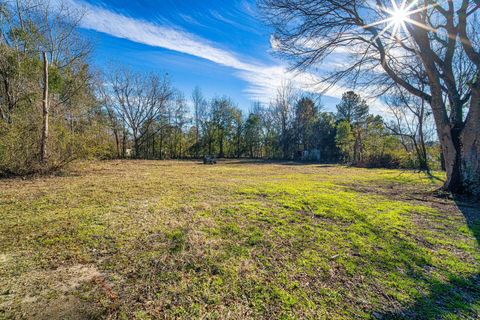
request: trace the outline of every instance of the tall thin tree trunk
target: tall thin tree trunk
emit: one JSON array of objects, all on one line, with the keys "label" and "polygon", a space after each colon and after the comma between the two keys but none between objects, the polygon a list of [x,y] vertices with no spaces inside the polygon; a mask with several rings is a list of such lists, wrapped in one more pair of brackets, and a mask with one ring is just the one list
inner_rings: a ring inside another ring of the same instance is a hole
[{"label": "tall thin tree trunk", "polygon": [[47,143],[48,145],[49,125],[49,102],[48,98],[49,94],[49,83],[48,62],[47,53],[43,51],[44,75],[43,100],[42,102],[43,120],[42,133],[40,151],[40,162],[44,164],[47,162],[48,154],[48,148]]},{"label": "tall thin tree trunk", "polygon": [[127,137],[127,132],[125,128],[124,128],[122,140],[122,158],[125,159],[126,157],[126,153]]},{"label": "tall thin tree trunk", "polygon": [[219,148],[220,146],[219,158],[224,158],[225,154],[224,156],[224,139],[223,132],[219,140]]},{"label": "tall thin tree trunk", "polygon": [[155,142],[155,134],[153,134],[152,139],[152,151],[153,159],[156,159],[156,155]]},{"label": "tall thin tree trunk", "polygon": [[198,116],[198,112],[196,109],[195,113],[195,117],[196,125],[195,123],[196,128],[195,133],[195,158],[198,158],[199,156],[199,143],[200,139],[199,134],[199,125]]},{"label": "tall thin tree trunk", "polygon": [[360,129],[357,127],[355,131],[355,135],[354,150],[353,160],[354,164],[358,165],[362,163],[361,154],[362,145]]},{"label": "tall thin tree trunk", "polygon": [[424,127],[423,118],[423,110],[420,118],[419,121],[419,142],[420,144],[418,152],[420,153],[420,161],[421,159],[420,165],[420,169],[425,171],[430,172],[430,169],[428,161],[428,156],[426,148],[424,132],[424,130],[423,125]]},{"label": "tall thin tree trunk", "polygon": [[120,159],[121,157],[120,145],[120,141],[119,136],[118,129],[116,129],[112,131],[114,131],[114,134],[116,146],[117,159]]},{"label": "tall thin tree trunk", "polygon": [[180,135],[179,142],[179,152],[178,157],[179,159],[183,159],[183,145],[181,133],[181,130],[179,130],[180,132],[179,137]]},{"label": "tall thin tree trunk", "polygon": [[240,133],[238,133],[237,140],[237,158],[240,158],[241,156],[241,138]]},{"label": "tall thin tree trunk", "polygon": [[159,145],[160,155],[160,160],[163,160],[164,159],[163,154],[163,142],[164,138],[163,134],[163,130],[161,131],[160,132],[160,141]]}]

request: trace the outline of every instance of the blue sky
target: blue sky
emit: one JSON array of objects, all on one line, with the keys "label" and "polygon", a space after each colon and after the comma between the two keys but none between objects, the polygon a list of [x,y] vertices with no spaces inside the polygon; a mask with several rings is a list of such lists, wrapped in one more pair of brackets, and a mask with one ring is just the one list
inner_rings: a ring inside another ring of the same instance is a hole
[{"label": "blue sky", "polygon": [[[253,102],[259,100],[266,103],[272,98],[277,87],[290,79],[299,87],[307,91],[319,91],[312,85],[319,79],[310,73],[295,74],[288,71],[288,65],[273,55],[270,43],[270,30],[260,19],[254,0],[143,0],[139,1],[117,0],[98,1],[94,0],[69,0],[72,5],[86,10],[86,15],[82,22],[82,31],[94,42],[95,48],[93,59],[97,67],[104,69],[113,66],[126,66],[135,70],[160,73],[167,72],[171,77],[175,86],[188,96],[196,85],[200,86],[207,97],[218,95],[228,95],[237,102],[242,109],[248,110]],[[327,110],[333,110],[342,91],[338,89],[327,94],[322,100]]]}]

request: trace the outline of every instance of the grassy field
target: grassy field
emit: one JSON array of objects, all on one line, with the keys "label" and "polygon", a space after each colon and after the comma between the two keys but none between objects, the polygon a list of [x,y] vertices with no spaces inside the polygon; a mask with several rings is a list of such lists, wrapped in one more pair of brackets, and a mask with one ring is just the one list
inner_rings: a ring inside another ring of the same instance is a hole
[{"label": "grassy field", "polygon": [[172,319],[259,319],[480,319],[480,216],[478,207],[431,195],[441,182],[417,173],[391,170],[372,170],[316,165],[297,165],[290,163],[223,162],[215,166],[205,166],[192,162],[127,161],[81,163],[63,176],[26,180],[0,180],[0,318],[29,319]]}]

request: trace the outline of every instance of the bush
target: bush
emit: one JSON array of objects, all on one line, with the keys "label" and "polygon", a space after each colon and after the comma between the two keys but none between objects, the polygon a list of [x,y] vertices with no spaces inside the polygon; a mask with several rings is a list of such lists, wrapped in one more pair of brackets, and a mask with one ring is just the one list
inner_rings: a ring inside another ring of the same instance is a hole
[{"label": "bush", "polygon": [[62,169],[65,165],[77,159],[100,158],[109,158],[114,154],[113,143],[100,115],[85,115],[78,117],[71,121],[63,114],[57,113],[52,114],[49,125],[48,154],[48,160],[46,164],[40,163],[39,157],[42,122],[41,111],[36,108],[26,108],[22,110],[18,110],[14,115],[10,124],[0,121],[0,176],[25,175],[40,173],[50,173]]},{"label": "bush", "polygon": [[400,167],[401,160],[398,158],[393,154],[386,153],[388,154],[378,155],[374,155],[370,157],[367,161],[365,165],[365,167],[370,168],[379,168],[396,169]]}]

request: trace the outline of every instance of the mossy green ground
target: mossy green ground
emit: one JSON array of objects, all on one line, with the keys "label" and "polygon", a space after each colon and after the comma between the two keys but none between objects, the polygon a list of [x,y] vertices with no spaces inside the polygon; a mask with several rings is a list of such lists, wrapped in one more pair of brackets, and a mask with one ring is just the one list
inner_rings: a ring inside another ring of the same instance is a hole
[{"label": "mossy green ground", "polygon": [[480,317],[480,224],[479,210],[473,206],[433,197],[432,193],[441,183],[439,179],[408,171],[359,169],[331,166],[231,161],[212,166],[204,166],[193,162],[121,161],[77,164],[72,171],[64,176],[29,180],[0,180],[0,318],[67,319],[155,319],[160,318],[247,319],[476,319]]}]

